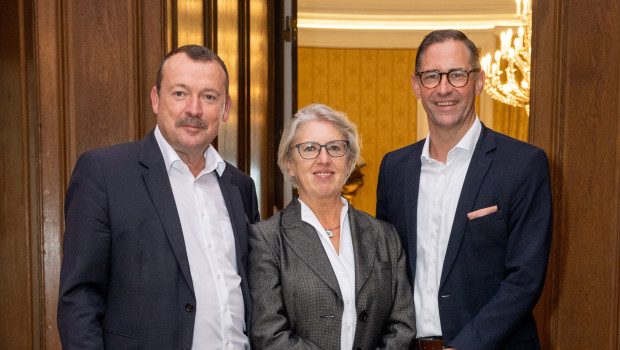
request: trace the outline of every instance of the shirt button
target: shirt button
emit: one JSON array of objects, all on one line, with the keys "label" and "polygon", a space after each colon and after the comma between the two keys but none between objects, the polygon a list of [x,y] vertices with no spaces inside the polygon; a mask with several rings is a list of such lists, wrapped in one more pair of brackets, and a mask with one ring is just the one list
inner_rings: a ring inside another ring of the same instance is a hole
[{"label": "shirt button", "polygon": [[211,249],[212,247],[211,243],[208,243],[208,248]]},{"label": "shirt button", "polygon": [[217,278],[219,281],[220,278],[220,274],[217,274]]}]

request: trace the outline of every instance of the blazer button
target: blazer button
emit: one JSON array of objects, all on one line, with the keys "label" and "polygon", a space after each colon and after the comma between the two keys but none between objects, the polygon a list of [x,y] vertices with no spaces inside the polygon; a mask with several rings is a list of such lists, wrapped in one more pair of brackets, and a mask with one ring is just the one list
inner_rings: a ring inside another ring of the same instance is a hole
[{"label": "blazer button", "polygon": [[368,318],[368,314],[366,310],[363,310],[358,316],[358,320],[360,321],[364,321]]},{"label": "blazer button", "polygon": [[195,307],[193,304],[189,303],[188,302],[185,306],[185,310],[188,312],[190,312],[194,311]]}]

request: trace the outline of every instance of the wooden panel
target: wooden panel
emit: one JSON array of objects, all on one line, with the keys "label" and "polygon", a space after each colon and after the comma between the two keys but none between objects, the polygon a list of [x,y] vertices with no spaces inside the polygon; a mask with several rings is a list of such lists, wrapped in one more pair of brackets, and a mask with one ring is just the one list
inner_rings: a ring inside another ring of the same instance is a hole
[{"label": "wooden panel", "polygon": [[226,64],[228,70],[230,83],[230,93],[233,103],[230,112],[230,116],[227,122],[222,124],[217,139],[217,149],[223,159],[236,166],[238,165],[237,149],[238,143],[238,132],[240,119],[239,112],[239,103],[240,95],[239,91],[242,87],[239,86],[239,35],[238,0],[217,0],[218,34],[217,42],[218,54]]},{"label": "wooden panel", "polygon": [[137,11],[134,0],[117,1],[68,1],[65,18],[67,35],[66,62],[67,76],[67,94],[66,99],[70,146],[70,161],[72,165],[78,155],[89,149],[134,140],[136,133],[136,121],[138,116],[137,91],[133,77],[137,77],[137,53],[135,32],[137,24],[134,15]]},{"label": "wooden panel", "polygon": [[136,79],[139,93],[137,97],[139,102],[138,122],[140,126],[136,129],[140,132],[134,137],[140,139],[153,130],[156,124],[156,116],[152,109],[150,94],[152,88],[156,83],[156,77],[160,62],[167,52],[166,47],[166,29],[164,24],[166,16],[166,0],[142,0],[140,3],[138,46],[140,50],[138,60],[139,70],[139,79]]},{"label": "wooden panel", "polygon": [[268,141],[268,130],[269,124],[268,109],[269,79],[268,75],[269,47],[268,13],[267,0],[251,0],[249,4],[250,23],[249,38],[250,49],[249,54],[249,95],[250,121],[248,127],[249,143],[249,155],[248,159],[250,164],[248,171],[256,183],[258,192],[261,214],[266,215],[268,211],[267,200],[269,189],[269,161],[274,159],[269,156]]},{"label": "wooden panel", "polygon": [[61,41],[57,39],[62,37],[62,23],[59,15],[61,11],[58,2],[53,0],[38,1],[35,10],[38,14],[35,27],[35,45],[37,49],[36,74],[38,99],[37,104],[37,118],[39,125],[38,134],[39,144],[36,174],[39,188],[39,212],[36,219],[40,218],[39,233],[41,286],[42,302],[40,323],[42,327],[41,338],[42,349],[59,349],[60,345],[56,322],[56,309],[61,257],[62,223],[63,218],[62,213],[64,193],[66,189],[66,179],[70,170],[67,164],[64,143],[62,138],[65,118],[63,101],[62,64],[62,50]]},{"label": "wooden panel", "polygon": [[177,17],[175,22],[177,25],[177,43],[178,47],[189,44],[204,45],[205,40],[204,33],[204,18],[203,14],[204,8],[203,0],[183,0],[181,1],[176,1],[177,6],[176,11]]},{"label": "wooden panel", "polygon": [[30,254],[31,239],[29,229],[29,169],[28,156],[29,146],[27,129],[28,123],[28,113],[25,94],[26,90],[25,59],[20,22],[23,18],[23,8],[17,0],[3,2],[0,14],[0,61],[2,65],[0,72],[0,94],[2,101],[3,110],[0,122],[0,183],[2,195],[0,205],[0,272],[0,279],[3,284],[0,290],[0,349],[23,349],[32,348],[35,340],[32,336],[33,320],[31,312],[33,308],[32,277]]},{"label": "wooden panel", "polygon": [[534,40],[533,55],[531,141],[545,148],[551,158],[555,221],[552,254],[545,292],[536,310],[545,349],[619,349],[619,275],[620,257],[619,236],[620,159],[618,151],[620,147],[620,84],[620,64],[617,58],[620,54],[620,34],[607,28],[617,28],[617,19],[620,14],[620,6],[616,0],[578,1],[564,1],[534,2]]}]

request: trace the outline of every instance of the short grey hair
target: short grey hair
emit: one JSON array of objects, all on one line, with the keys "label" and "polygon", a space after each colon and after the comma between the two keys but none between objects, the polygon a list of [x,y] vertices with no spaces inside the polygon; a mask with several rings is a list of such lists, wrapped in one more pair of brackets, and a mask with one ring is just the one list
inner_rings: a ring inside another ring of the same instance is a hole
[{"label": "short grey hair", "polygon": [[434,44],[443,43],[451,40],[463,43],[467,48],[469,55],[469,63],[472,68],[480,68],[480,54],[476,45],[462,32],[458,30],[448,29],[444,30],[436,30],[429,33],[424,37],[421,43],[418,47],[415,62],[415,71],[420,73],[422,56],[429,47]]},{"label": "short grey hair", "polygon": [[357,131],[357,126],[349,120],[346,114],[335,110],[323,104],[314,103],[304,107],[297,112],[294,117],[285,124],[279,146],[277,162],[280,169],[285,179],[292,184],[297,186],[296,179],[289,175],[286,162],[290,159],[292,149],[295,148],[293,143],[297,135],[298,130],[305,124],[312,121],[323,121],[330,122],[349,142],[349,149],[346,156],[350,164],[349,172],[344,180],[348,179],[356,164],[363,164],[363,160],[360,156],[361,143]]}]

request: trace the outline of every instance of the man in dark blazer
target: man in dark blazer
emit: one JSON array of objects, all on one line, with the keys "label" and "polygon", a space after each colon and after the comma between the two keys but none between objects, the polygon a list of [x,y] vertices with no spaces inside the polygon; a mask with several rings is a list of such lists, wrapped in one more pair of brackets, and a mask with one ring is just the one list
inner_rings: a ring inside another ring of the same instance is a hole
[{"label": "man in dark blazer", "polygon": [[380,168],[377,193],[377,217],[393,224],[399,233],[408,257],[408,270],[414,291],[418,338],[415,345],[420,349],[493,350],[501,349],[524,350],[541,348],[532,311],[541,294],[545,278],[550,246],[552,225],[550,183],[547,157],[541,149],[490,130],[481,123],[475,113],[475,97],[482,92],[486,74],[480,70],[479,55],[476,47],[461,31],[443,30],[429,33],[418,48],[415,72],[411,79],[415,94],[421,101],[428,116],[429,134],[426,139],[385,155]]},{"label": "man in dark blazer", "polygon": [[78,159],[68,188],[65,205],[66,222],[58,308],[58,326],[63,349],[220,349],[229,344],[232,349],[249,349],[248,332],[251,305],[247,281],[248,225],[259,220],[257,199],[252,179],[223,160],[210,145],[217,134],[220,123],[227,120],[231,102],[228,92],[228,75],[225,65],[217,55],[202,46],[191,45],[175,49],[163,59],[151,94],[154,111],[157,115],[157,127],[142,140],[86,152]]}]

